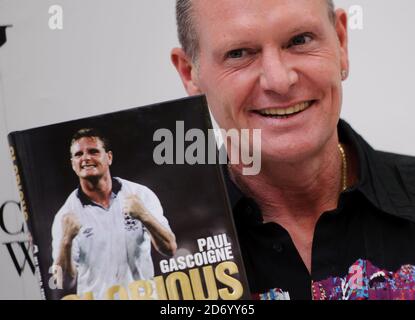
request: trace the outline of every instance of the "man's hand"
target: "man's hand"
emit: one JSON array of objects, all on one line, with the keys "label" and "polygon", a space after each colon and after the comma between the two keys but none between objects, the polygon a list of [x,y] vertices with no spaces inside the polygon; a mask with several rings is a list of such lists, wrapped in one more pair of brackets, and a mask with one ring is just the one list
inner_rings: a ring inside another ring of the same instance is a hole
[{"label": "man's hand", "polygon": [[131,217],[139,220],[143,222],[143,221],[147,220],[150,215],[144,205],[140,198],[136,195],[130,195],[125,197],[123,212],[126,213],[130,214]]},{"label": "man's hand", "polygon": [[141,199],[136,195],[128,195],[125,199],[123,210],[124,214],[130,214],[131,217],[139,220],[147,229],[151,236],[151,240],[156,249],[163,255],[172,256],[175,254],[177,247],[175,236],[172,232],[164,227],[160,223],[145,207]]},{"label": "man's hand", "polygon": [[75,214],[71,213],[68,213],[63,216],[62,221],[62,225],[64,238],[68,241],[72,241],[78,234],[80,230],[81,226],[79,219]]}]

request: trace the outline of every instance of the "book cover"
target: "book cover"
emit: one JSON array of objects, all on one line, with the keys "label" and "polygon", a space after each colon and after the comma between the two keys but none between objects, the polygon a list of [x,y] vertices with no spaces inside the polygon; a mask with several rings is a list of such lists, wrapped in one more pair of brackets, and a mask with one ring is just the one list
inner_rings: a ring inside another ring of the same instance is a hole
[{"label": "book cover", "polygon": [[8,137],[23,211],[32,235],[34,256],[43,297],[48,299],[203,300],[229,300],[248,299],[250,296],[224,183],[213,131],[205,98],[200,96],[137,108],[11,133]]}]

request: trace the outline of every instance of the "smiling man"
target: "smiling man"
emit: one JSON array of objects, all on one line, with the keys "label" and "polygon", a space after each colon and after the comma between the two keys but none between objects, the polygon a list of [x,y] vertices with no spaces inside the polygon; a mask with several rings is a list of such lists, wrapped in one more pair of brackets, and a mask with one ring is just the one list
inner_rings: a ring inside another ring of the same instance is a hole
[{"label": "smiling man", "polygon": [[52,229],[52,253],[54,265],[60,267],[65,277],[62,277],[66,288],[70,288],[72,280],[77,279],[77,295],[92,293],[95,299],[111,298],[105,294],[113,285],[126,287],[136,280],[149,280],[155,275],[151,255],[151,242],[160,253],[170,256],[174,255],[177,245],[157,196],[147,187],[123,179],[111,177],[110,169],[113,159],[113,155],[109,148],[108,141],[101,133],[94,129],[81,129],[73,136],[70,147],[72,168],[79,178],[79,188],[73,191],[55,217]]},{"label": "smiling man", "polygon": [[228,187],[252,293],[255,298],[328,299],[367,299],[414,298],[415,254],[415,162],[413,158],[374,151],[345,121],[339,120],[342,102],[342,81],[346,80],[349,71],[347,25],[347,16],[344,10],[335,10],[331,0],[260,0],[256,1],[236,0],[177,0],[177,18],[179,37],[182,47],[173,49],[172,60],[189,95],[205,94],[214,117],[222,129],[262,129],[262,171],[256,176],[243,176],[241,165],[229,165],[226,169]]}]

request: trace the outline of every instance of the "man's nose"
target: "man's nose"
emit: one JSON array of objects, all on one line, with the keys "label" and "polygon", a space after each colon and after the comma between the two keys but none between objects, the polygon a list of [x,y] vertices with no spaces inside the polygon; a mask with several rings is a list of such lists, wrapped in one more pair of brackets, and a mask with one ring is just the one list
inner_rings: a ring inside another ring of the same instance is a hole
[{"label": "man's nose", "polygon": [[298,75],[297,73],[284,56],[282,52],[276,49],[271,49],[263,52],[262,59],[262,68],[260,78],[260,83],[262,88],[266,91],[271,91],[280,95],[284,95],[288,94],[293,85],[295,85],[298,81]]},{"label": "man's nose", "polygon": [[91,159],[91,155],[90,154],[86,152],[85,154],[84,152],[81,158],[83,160],[87,160]]}]

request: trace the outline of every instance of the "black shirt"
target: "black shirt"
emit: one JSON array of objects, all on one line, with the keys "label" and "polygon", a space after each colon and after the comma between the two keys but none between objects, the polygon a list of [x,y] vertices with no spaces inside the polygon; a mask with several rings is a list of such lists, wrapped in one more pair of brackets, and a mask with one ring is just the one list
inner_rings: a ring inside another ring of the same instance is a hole
[{"label": "black shirt", "polygon": [[359,183],[348,189],[340,195],[337,209],[323,213],[316,225],[312,250],[312,271],[311,276],[304,264],[287,231],[277,223],[263,223],[262,215],[258,206],[253,200],[244,196],[225,173],[225,176],[252,296],[257,299],[415,299],[415,158],[407,156],[375,151],[344,121],[340,120],[338,127],[340,140],[354,148],[358,156],[359,168]]}]

